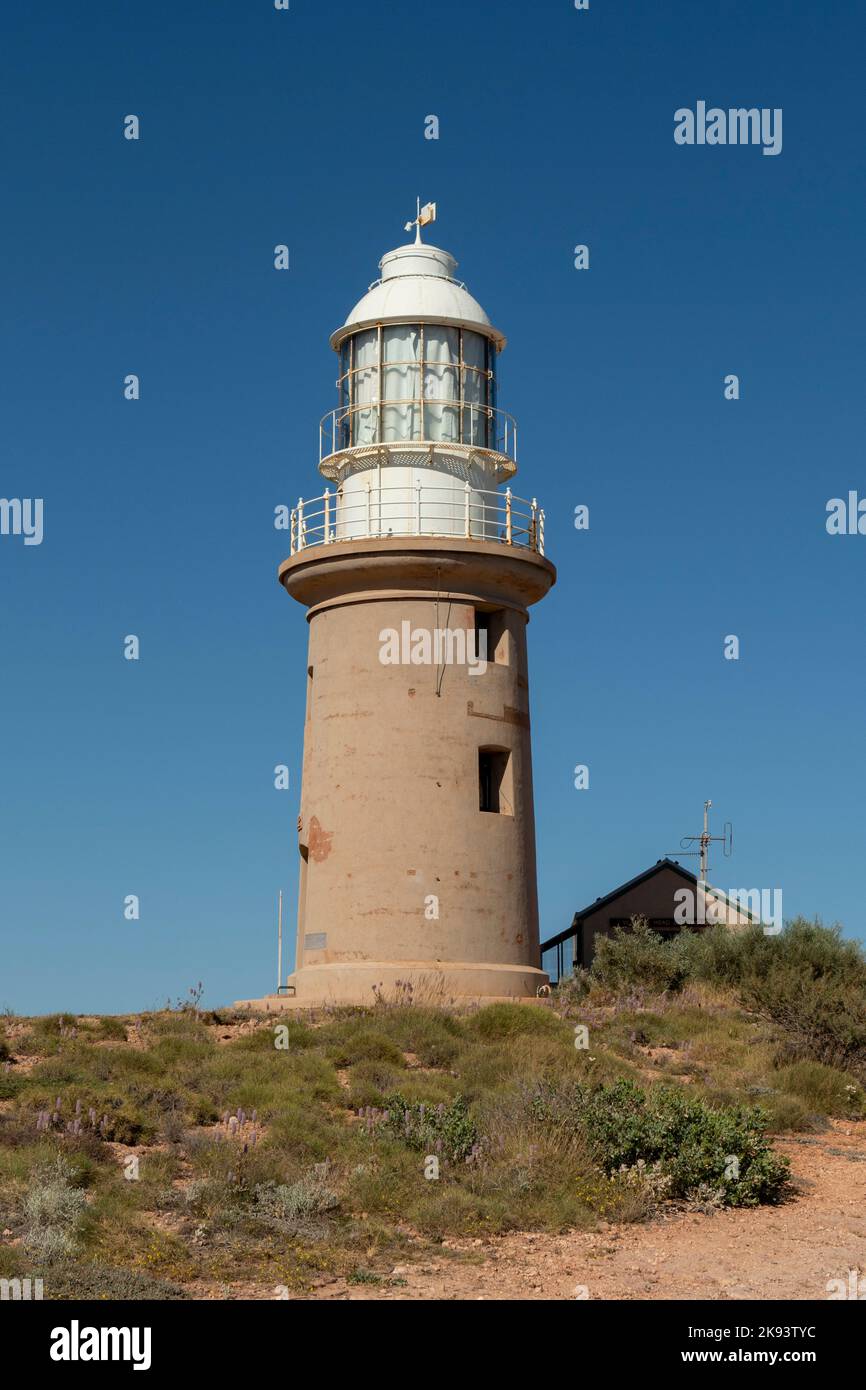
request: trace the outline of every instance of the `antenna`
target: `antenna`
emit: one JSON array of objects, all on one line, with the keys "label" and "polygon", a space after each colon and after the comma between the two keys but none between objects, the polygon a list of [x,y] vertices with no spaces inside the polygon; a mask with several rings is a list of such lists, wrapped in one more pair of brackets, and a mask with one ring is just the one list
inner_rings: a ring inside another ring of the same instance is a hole
[{"label": "antenna", "polygon": [[[708,857],[709,845],[713,842],[719,842],[723,844],[723,851],[724,857],[731,857],[732,852],[733,830],[731,821],[725,821],[722,836],[714,836],[709,833],[709,810],[712,805],[711,799],[704,802],[703,821],[703,829],[701,835],[684,836],[680,841],[681,850],[685,850],[686,855],[690,857],[700,857],[700,882],[707,883]],[[690,851],[684,848],[692,843],[698,843],[700,848],[696,851]]]},{"label": "antenna", "polygon": [[410,221],[405,224],[404,231],[410,232],[414,226],[416,230],[415,245],[421,245],[421,227],[436,220],[437,212],[437,206],[435,202],[426,203],[422,209],[420,202],[420,198],[416,198],[416,219]]}]

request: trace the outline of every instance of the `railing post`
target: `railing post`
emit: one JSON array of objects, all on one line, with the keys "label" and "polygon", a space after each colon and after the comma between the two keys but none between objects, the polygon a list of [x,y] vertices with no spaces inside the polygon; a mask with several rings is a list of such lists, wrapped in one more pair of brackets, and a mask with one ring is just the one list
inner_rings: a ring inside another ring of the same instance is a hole
[{"label": "railing post", "polygon": [[298,520],[298,539],[297,550],[303,549],[305,543],[304,528],[304,502],[302,498],[299,498],[297,510]]},{"label": "railing post", "polygon": [[368,539],[372,534],[372,490],[370,482],[368,480],[366,484],[367,498],[367,533]]},{"label": "railing post", "polygon": [[516,422],[512,420],[513,453],[513,460],[516,466],[518,460],[517,455],[517,451],[518,435]]},{"label": "railing post", "polygon": [[416,505],[416,531],[419,536],[421,535],[421,509],[422,505],[421,498],[421,490],[422,486],[420,478],[416,483],[417,492]]},{"label": "railing post", "polygon": [[325,543],[329,543],[331,539],[330,530],[330,490],[326,489],[324,495],[324,539]]},{"label": "railing post", "polygon": [[290,554],[294,555],[296,548],[296,521],[297,513],[293,507],[290,514]]},{"label": "railing post", "polygon": [[538,550],[537,525],[537,501],[534,497],[531,502],[531,512],[530,535],[529,540],[530,548],[534,550]]},{"label": "railing post", "polygon": [[506,543],[510,545],[512,542],[512,495],[510,487],[506,491]]},{"label": "railing post", "polygon": [[544,553],[544,518],[545,516],[544,509],[541,509],[539,513],[539,552],[543,557]]},{"label": "railing post", "polygon": [[464,488],[465,496],[465,536],[470,539],[471,533],[470,502],[471,491],[469,483],[467,481]]}]

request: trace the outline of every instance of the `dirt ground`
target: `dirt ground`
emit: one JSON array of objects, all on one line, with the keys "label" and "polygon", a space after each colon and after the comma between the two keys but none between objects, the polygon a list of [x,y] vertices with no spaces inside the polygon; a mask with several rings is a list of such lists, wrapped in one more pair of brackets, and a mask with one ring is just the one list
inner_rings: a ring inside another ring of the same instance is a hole
[{"label": "dirt ground", "polygon": [[515,1234],[483,1241],[446,1241],[447,1251],[395,1267],[389,1286],[349,1286],[342,1279],[323,1283],[309,1295],[315,1299],[432,1300],[614,1299],[621,1300],[828,1299],[827,1282],[838,1277],[848,1283],[850,1269],[862,1272],[862,1294],[866,1299],[866,1122],[835,1121],[823,1134],[779,1139],[776,1146],[790,1157],[796,1196],[779,1207],[679,1213],[636,1226],[608,1226],[594,1234],[539,1235]]}]

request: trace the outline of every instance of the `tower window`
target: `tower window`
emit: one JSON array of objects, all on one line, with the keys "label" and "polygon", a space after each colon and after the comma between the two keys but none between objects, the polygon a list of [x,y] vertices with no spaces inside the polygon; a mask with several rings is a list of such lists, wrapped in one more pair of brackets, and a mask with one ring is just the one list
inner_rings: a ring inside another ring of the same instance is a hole
[{"label": "tower window", "polygon": [[508,665],[510,661],[510,652],[506,610],[483,610],[476,607],[475,614],[476,644],[476,655],[496,664]]},{"label": "tower window", "polygon": [[483,812],[513,816],[513,788],[512,783],[511,754],[508,750],[492,748],[481,748],[479,752],[478,772],[479,776],[479,809]]}]

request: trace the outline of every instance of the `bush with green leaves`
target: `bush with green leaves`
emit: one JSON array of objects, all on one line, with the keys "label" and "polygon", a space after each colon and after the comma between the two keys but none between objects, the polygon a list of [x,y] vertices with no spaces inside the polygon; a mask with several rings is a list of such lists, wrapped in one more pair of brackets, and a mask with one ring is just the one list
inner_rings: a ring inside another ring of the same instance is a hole
[{"label": "bush with green leaves", "polygon": [[413,1149],[441,1156],[452,1161],[467,1160],[479,1143],[479,1132],[463,1097],[458,1096],[449,1104],[427,1104],[423,1102],[409,1102],[398,1092],[387,1097],[385,1119],[381,1128]]},{"label": "bush with green leaves", "polygon": [[826,977],[806,982],[794,968],[782,965],[763,978],[746,980],[741,988],[742,997],[755,1011],[783,1028],[788,1037],[782,1051],[782,1059],[805,1058],[833,1067],[844,1068],[862,1075],[866,1074],[866,992]]},{"label": "bush with green leaves", "polygon": [[650,929],[644,917],[633,917],[631,928],[615,927],[613,936],[598,939],[592,965],[592,978],[600,984],[618,992],[626,991],[633,988],[644,988],[654,993],[675,992],[681,989],[689,974],[687,965],[658,934]]},{"label": "bush with green leaves", "polygon": [[781,933],[771,934],[759,926],[734,931],[721,924],[702,931],[684,931],[668,942],[649,929],[644,919],[634,917],[632,930],[617,928],[612,937],[598,940],[590,980],[620,993],[639,988],[655,993],[676,992],[690,979],[734,992],[745,1006],[785,1031],[780,1061],[803,1058],[866,1075],[866,957],[859,943],[843,939],[840,929],[797,918],[787,923]]},{"label": "bush with green leaves", "polygon": [[769,978],[781,969],[799,979],[802,985],[820,980],[831,980],[839,985],[866,993],[866,957],[857,941],[843,939],[839,926],[826,927],[817,921],[795,918],[786,923],[782,932],[770,934],[758,926],[734,931],[721,924],[699,932],[681,933],[670,945],[671,953],[678,957],[689,976],[717,985],[737,987]]},{"label": "bush with green leaves", "polygon": [[566,1087],[538,1084],[530,1101],[533,1116],[540,1122],[562,1125],[583,1137],[608,1176],[643,1164],[669,1180],[668,1195],[683,1198],[712,1189],[725,1206],[751,1206],[778,1201],[784,1195],[788,1178],[788,1160],[774,1152],[766,1136],[766,1117],[760,1107],[727,1107],[716,1109],[678,1089],[661,1087],[646,1091],[627,1079],[608,1085],[572,1084]]},{"label": "bush with green leaves", "polygon": [[680,938],[669,948],[693,978],[733,988],[744,1004],[784,1030],[787,1036],[782,1059],[801,1058],[866,1073],[866,957],[857,942],[843,940],[840,929],[798,918],[788,922],[782,932],[771,936],[759,928],[734,933],[722,926]]}]

